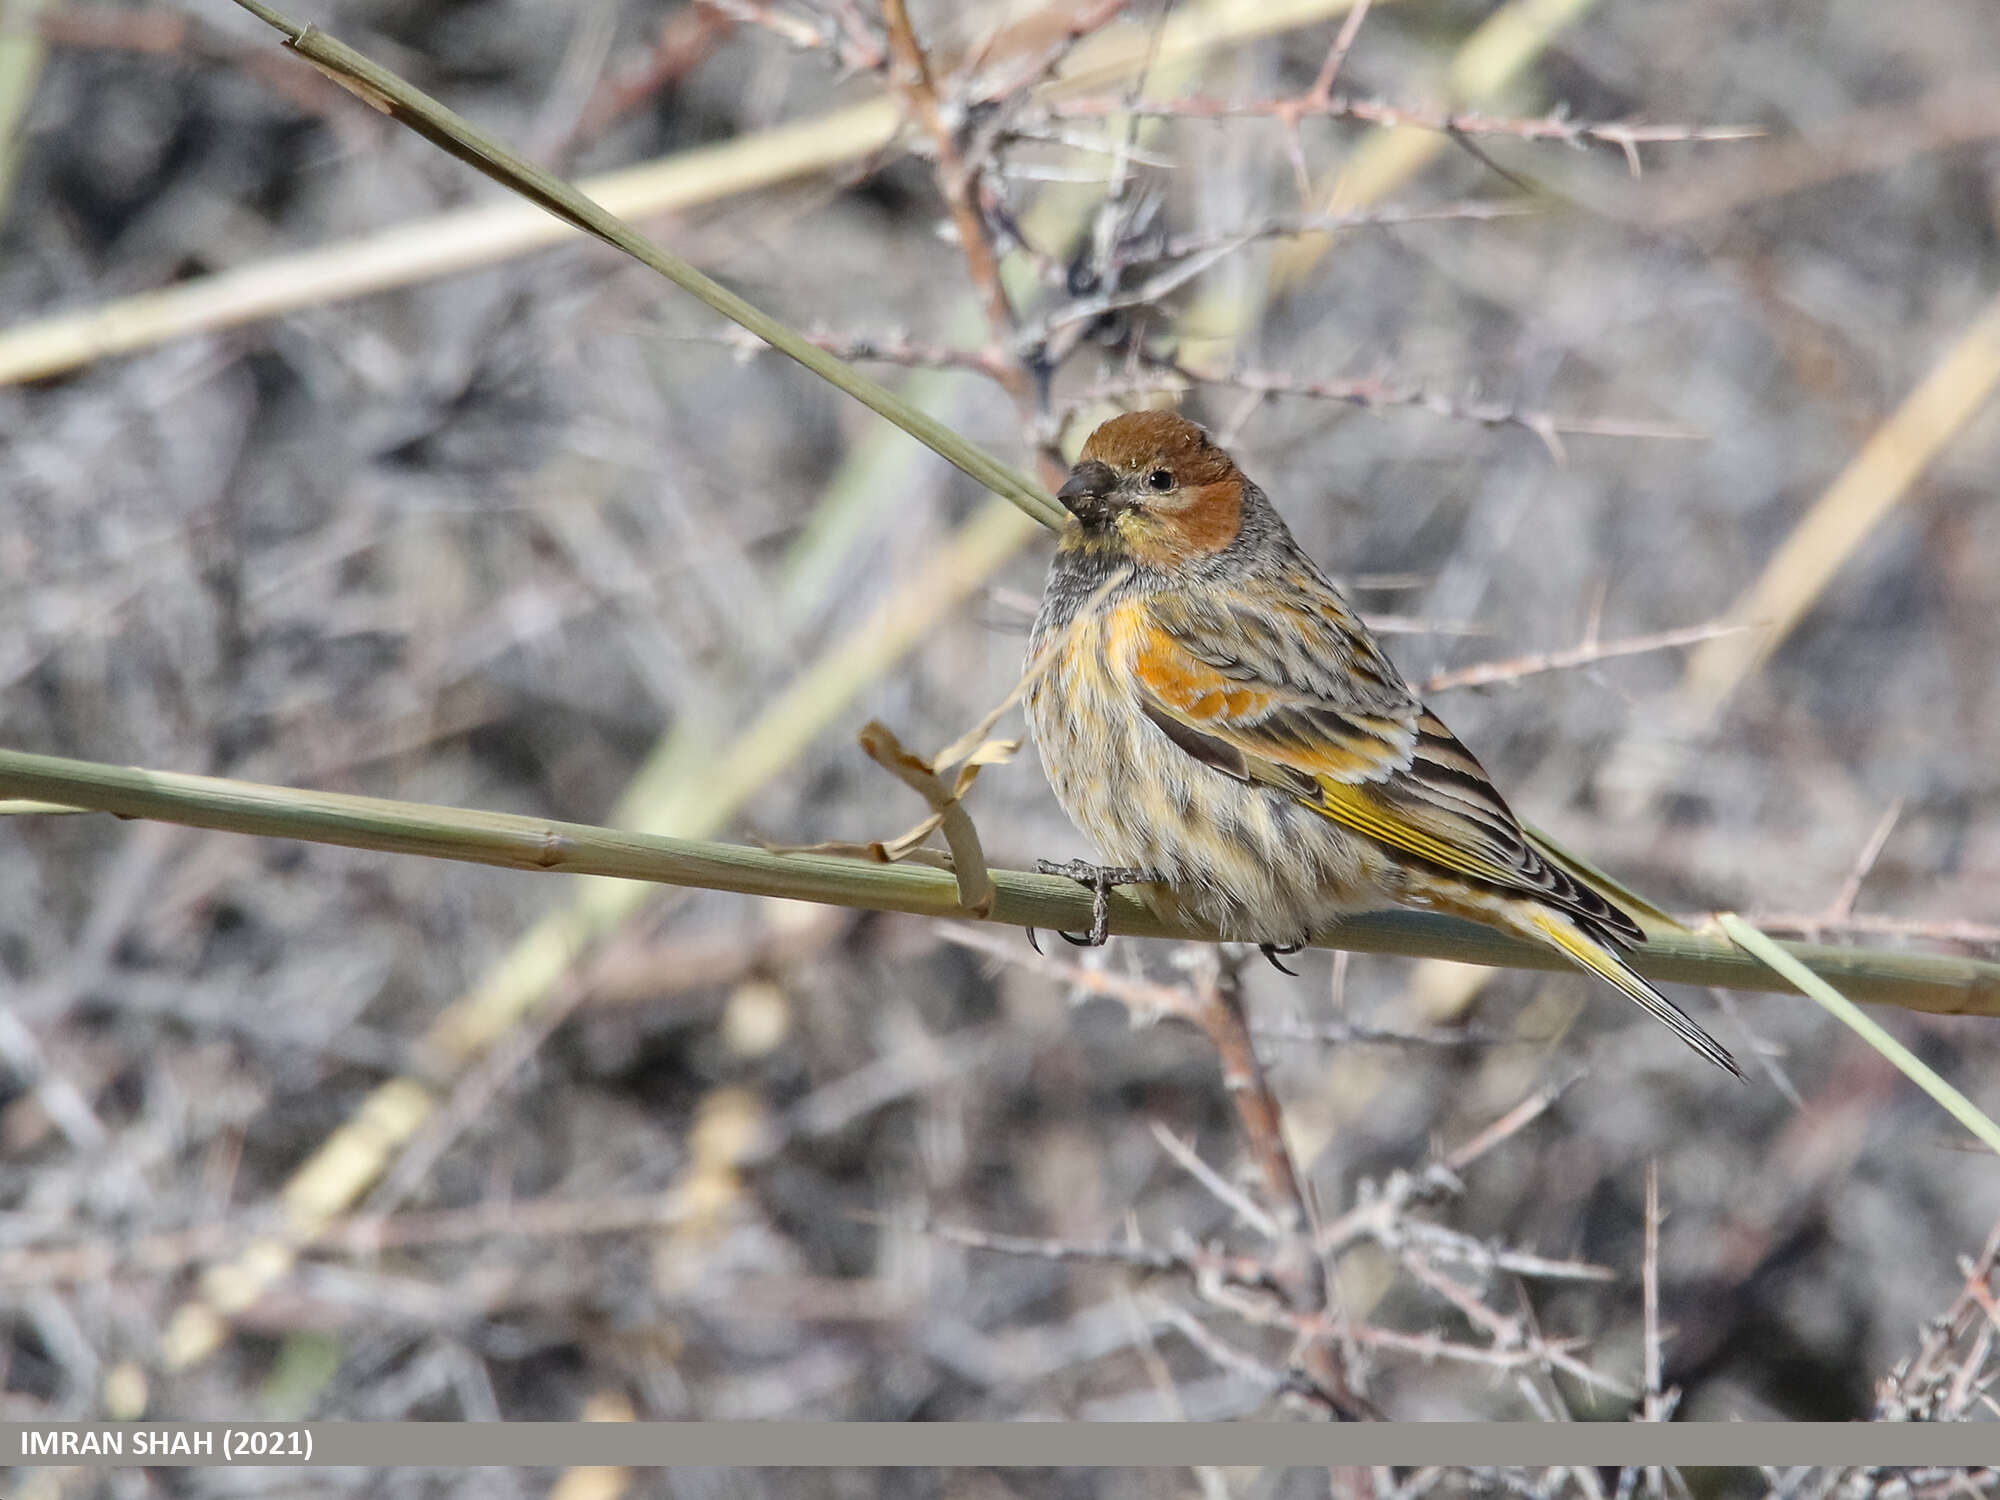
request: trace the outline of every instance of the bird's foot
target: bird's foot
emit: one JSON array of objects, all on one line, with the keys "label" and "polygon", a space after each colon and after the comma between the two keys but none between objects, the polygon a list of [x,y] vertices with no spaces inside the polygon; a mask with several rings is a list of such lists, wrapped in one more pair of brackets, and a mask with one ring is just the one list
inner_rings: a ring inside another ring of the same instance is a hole
[{"label": "bird's foot", "polygon": [[1271,965],[1281,972],[1293,977],[1300,977],[1297,971],[1286,966],[1280,959],[1301,952],[1308,944],[1309,935],[1283,944],[1266,942],[1259,944],[1259,950]]},{"label": "bird's foot", "polygon": [[[1058,935],[1074,946],[1101,946],[1108,940],[1109,892],[1115,886],[1158,882],[1162,877],[1152,871],[1126,867],[1102,867],[1078,859],[1060,863],[1041,860],[1036,862],[1039,873],[1071,879],[1089,889],[1093,895],[1092,924],[1089,933],[1081,936],[1058,930]],[[1033,928],[1029,939],[1034,942]]]}]

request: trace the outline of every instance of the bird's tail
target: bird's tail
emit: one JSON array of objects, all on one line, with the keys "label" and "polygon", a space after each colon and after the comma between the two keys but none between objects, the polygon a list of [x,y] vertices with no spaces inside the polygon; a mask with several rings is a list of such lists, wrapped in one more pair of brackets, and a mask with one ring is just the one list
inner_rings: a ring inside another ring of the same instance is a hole
[{"label": "bird's tail", "polygon": [[1508,904],[1509,924],[1524,936],[1550,944],[1581,967],[1609,982],[1669,1027],[1699,1054],[1741,1079],[1745,1076],[1729,1052],[1711,1035],[1639,975],[1611,947],[1587,934],[1566,916],[1529,900]]},{"label": "bird's tail", "polygon": [[1673,916],[1558,842],[1538,827],[1524,822],[1521,828],[1529,843],[1541,856],[1576,881],[1617,906],[1650,936],[1658,932],[1684,935],[1690,930]]}]

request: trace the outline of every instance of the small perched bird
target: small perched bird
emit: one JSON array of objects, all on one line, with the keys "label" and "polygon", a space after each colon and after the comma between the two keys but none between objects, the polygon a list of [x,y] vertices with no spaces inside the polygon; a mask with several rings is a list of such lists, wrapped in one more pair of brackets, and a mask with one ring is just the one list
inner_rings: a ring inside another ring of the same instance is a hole
[{"label": "small perched bird", "polygon": [[1728,1051],[1627,965],[1621,953],[1646,939],[1634,916],[1536,846],[1473,756],[1417,698],[1338,589],[1300,548],[1265,495],[1197,425],[1170,412],[1142,411],[1114,417],[1093,432],[1057,497],[1070,512],[1031,638],[1026,713],[1058,801],[1112,865],[1043,865],[1093,887],[1098,905],[1092,940],[1103,941],[1107,888],[1128,884],[1161,915],[1207,922],[1227,938],[1258,943],[1274,961],[1344,914],[1391,905],[1448,912],[1546,946],[1619,988],[1713,1062],[1742,1077]]}]

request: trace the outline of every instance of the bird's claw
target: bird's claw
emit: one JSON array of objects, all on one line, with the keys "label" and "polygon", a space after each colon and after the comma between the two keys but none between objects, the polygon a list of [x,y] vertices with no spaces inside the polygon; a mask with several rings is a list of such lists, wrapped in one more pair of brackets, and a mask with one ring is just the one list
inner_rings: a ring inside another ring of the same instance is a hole
[{"label": "bird's claw", "polygon": [[1302,938],[1282,944],[1268,942],[1259,944],[1259,950],[1271,965],[1279,971],[1292,977],[1300,977],[1298,972],[1288,967],[1280,961],[1282,957],[1293,955],[1303,950],[1307,945],[1306,939]]},{"label": "bird's claw", "polygon": [[1108,941],[1109,892],[1115,886],[1156,882],[1161,878],[1152,871],[1123,867],[1100,867],[1081,860],[1059,862],[1039,860],[1036,867],[1040,873],[1071,879],[1091,890],[1093,900],[1091,929],[1087,935],[1078,935],[1058,930],[1058,936],[1074,946],[1091,947],[1101,946]]}]

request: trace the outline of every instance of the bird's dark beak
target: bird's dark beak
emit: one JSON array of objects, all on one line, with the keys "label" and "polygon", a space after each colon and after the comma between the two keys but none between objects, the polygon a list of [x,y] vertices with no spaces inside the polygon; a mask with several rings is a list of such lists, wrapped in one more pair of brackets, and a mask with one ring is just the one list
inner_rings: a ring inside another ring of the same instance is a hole
[{"label": "bird's dark beak", "polygon": [[1094,460],[1087,460],[1076,465],[1057,493],[1057,499],[1085,525],[1101,523],[1111,515],[1113,509],[1110,498],[1116,486],[1117,476],[1107,464]]}]

